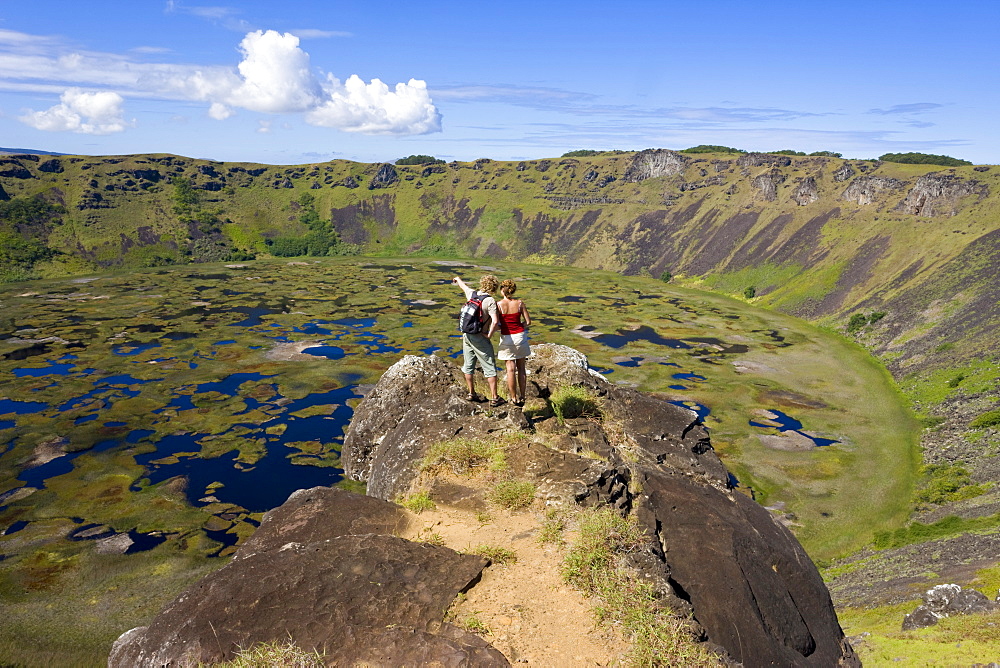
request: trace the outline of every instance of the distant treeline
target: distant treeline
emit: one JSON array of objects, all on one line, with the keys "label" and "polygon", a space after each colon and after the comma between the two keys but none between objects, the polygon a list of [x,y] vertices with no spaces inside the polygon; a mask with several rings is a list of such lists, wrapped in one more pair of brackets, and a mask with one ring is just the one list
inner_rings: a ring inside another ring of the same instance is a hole
[{"label": "distant treeline", "polygon": [[414,165],[437,164],[444,164],[445,160],[428,155],[421,155],[417,154],[398,159],[395,162],[396,165]]},{"label": "distant treeline", "polygon": [[879,156],[878,160],[889,162],[909,164],[927,164],[945,166],[956,166],[971,165],[971,162],[944,155],[927,154],[914,152],[908,153],[887,153]]}]

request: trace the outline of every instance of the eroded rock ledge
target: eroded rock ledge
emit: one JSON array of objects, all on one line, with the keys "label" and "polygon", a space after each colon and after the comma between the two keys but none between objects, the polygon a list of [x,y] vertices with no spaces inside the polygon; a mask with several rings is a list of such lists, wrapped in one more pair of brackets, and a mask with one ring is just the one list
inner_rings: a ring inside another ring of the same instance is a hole
[{"label": "eroded rock ledge", "polygon": [[583,386],[600,399],[602,420],[570,419],[556,429],[555,419],[532,414],[530,420],[515,406],[492,409],[465,401],[460,372],[452,360],[407,356],[391,367],[357,409],[342,452],[347,476],[368,481],[368,497],[322,488],[300,491],[270,513],[229,564],[183,593],[146,627],[126,632],[113,647],[110,666],[193,665],[228,659],[240,648],[258,642],[293,639],[300,647],[325,649],[328,665],[508,665],[506,658],[484,640],[444,621],[447,608],[458,593],[474,586],[488,561],[441,547],[396,538],[408,516],[390,500],[409,491],[419,476],[419,461],[432,444],[453,437],[493,438],[512,429],[528,433],[512,462],[518,475],[532,479],[546,503],[612,507],[622,514],[634,513],[649,539],[645,549],[629,556],[636,575],[652,583],[666,605],[693,619],[704,640],[714,646],[724,662],[755,666],[860,666],[860,662],[844,638],[826,588],[812,562],[790,532],[755,502],[730,487],[728,473],[714,452],[706,430],[694,412],[632,389],[615,386],[588,368],[584,355],[563,346],[539,345],[529,363],[529,397],[545,399],[561,385]]}]

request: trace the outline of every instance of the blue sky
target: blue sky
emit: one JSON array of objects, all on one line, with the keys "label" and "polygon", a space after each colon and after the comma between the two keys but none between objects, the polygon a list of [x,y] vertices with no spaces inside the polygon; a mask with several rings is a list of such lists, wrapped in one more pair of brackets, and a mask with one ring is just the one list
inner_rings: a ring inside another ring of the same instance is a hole
[{"label": "blue sky", "polygon": [[74,1],[0,3],[0,146],[89,154],[161,152],[221,160],[293,164],[341,158],[385,162],[418,152],[456,160],[554,157],[573,149],[683,148],[699,144],[721,144],[749,150],[832,150],[858,159],[909,151],[946,154],[980,163],[1000,164],[1000,130],[994,120],[998,104],[1000,1],[828,1],[603,1],[382,3],[296,0],[203,4],[192,0]]}]

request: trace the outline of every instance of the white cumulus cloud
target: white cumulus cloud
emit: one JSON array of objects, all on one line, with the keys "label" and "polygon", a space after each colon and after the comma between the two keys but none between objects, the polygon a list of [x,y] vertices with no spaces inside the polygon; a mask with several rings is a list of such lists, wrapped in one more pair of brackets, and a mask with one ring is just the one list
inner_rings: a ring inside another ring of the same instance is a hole
[{"label": "white cumulus cloud", "polygon": [[60,98],[60,103],[44,111],[30,111],[18,119],[37,129],[47,131],[69,131],[86,134],[101,135],[124,131],[128,125],[123,116],[123,99],[121,95],[111,91],[85,92],[78,88],[73,88],[64,92]]},{"label": "white cumulus cloud", "polygon": [[238,65],[241,81],[235,89],[228,92],[226,103],[249,110],[270,113],[306,111],[316,106],[322,91],[311,69],[309,55],[299,48],[299,38],[289,33],[280,34],[274,30],[249,32],[239,45],[244,58]]},{"label": "white cumulus cloud", "polygon": [[[122,117],[120,93],[142,99],[199,101],[208,104],[207,116],[223,122],[240,110],[269,114],[302,114],[308,124],[362,134],[413,135],[441,131],[440,116],[423,81],[412,79],[391,88],[377,78],[367,83],[354,74],[344,81],[313,66],[309,54],[300,47],[300,36],[269,30],[247,32],[239,45],[240,61],[234,66],[138,62],[129,56],[67,49],[50,38],[0,30],[0,89],[50,94],[67,91],[59,104],[45,111],[31,111],[19,119],[33,127],[99,134],[122,131],[129,125]],[[84,87],[102,88],[108,92],[82,93]]]},{"label": "white cumulus cloud", "polygon": [[440,131],[440,116],[429,95],[424,81],[411,79],[406,83],[398,83],[393,91],[377,78],[366,84],[358,75],[353,75],[343,84],[333,76],[329,77],[326,88],[327,99],[315,109],[306,114],[306,120],[309,124],[365,134],[422,134]]}]

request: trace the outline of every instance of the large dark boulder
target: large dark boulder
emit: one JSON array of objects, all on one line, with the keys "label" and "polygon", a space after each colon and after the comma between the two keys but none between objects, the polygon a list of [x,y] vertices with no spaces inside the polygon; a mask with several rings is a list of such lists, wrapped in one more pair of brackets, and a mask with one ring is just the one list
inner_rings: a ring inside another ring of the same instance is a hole
[{"label": "large dark boulder", "polygon": [[[712,448],[708,433],[695,412],[633,389],[617,386],[587,367],[586,357],[565,346],[537,345],[528,361],[529,396],[547,398],[561,385],[583,386],[599,399],[603,420],[567,420],[560,427],[549,424],[556,419],[527,421],[516,406],[491,412],[465,400],[462,378],[454,361],[439,358],[407,356],[390,368],[357,409],[346,439],[343,458],[349,476],[368,480],[369,493],[386,499],[408,492],[419,475],[419,462],[433,442],[459,435],[492,439],[497,432],[514,429],[536,432],[547,445],[511,454],[522,459],[523,473],[534,478],[542,496],[549,501],[613,507],[623,514],[634,512],[649,539],[647,549],[630,557],[638,577],[653,584],[665,602],[682,614],[692,616],[708,641],[746,666],[856,666],[861,664],[843,635],[828,592],[815,566],[790,532],[757,503],[731,487],[728,473]],[[583,456],[585,450],[599,457]]]},{"label": "large dark boulder", "polygon": [[817,666],[860,665],[843,636],[828,592],[819,574],[797,540],[764,509],[743,494],[700,483],[674,471],[648,472],[640,477],[645,496],[639,503],[639,519],[654,538],[655,559],[647,560],[644,570],[652,579],[667,580],[678,597],[689,602],[695,616],[711,641],[725,648],[734,659],[747,666]]},{"label": "large dark boulder", "polygon": [[506,658],[481,638],[443,621],[446,611],[456,595],[478,581],[487,560],[430,544],[414,543],[389,534],[405,520],[395,505],[339,490],[318,488],[297,492],[286,505],[268,514],[256,536],[245,544],[230,563],[183,592],[146,626],[128,631],[119,638],[111,652],[108,666],[193,666],[231,660],[239,650],[262,642],[292,642],[307,651],[320,650],[328,665],[388,665],[507,666]]}]

